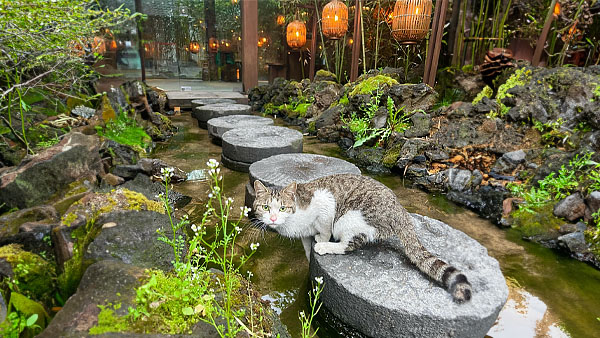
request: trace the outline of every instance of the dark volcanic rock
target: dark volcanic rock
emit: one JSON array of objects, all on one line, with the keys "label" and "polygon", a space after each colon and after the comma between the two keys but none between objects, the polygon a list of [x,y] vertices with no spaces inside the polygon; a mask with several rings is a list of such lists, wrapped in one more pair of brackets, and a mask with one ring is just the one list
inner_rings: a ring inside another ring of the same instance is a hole
[{"label": "dark volcanic rock", "polygon": [[95,223],[102,228],[101,232],[89,246],[85,255],[85,259],[90,259],[94,261],[109,260],[117,260],[143,268],[158,268],[167,271],[173,268],[171,263],[174,259],[173,250],[168,244],[157,240],[157,230],[161,229],[167,233],[167,237],[173,237],[168,216],[151,211],[133,211],[112,212],[101,216]]},{"label": "dark volcanic rock", "polygon": [[410,118],[412,125],[409,129],[404,132],[404,136],[409,138],[416,137],[421,137],[428,136],[430,132],[431,120],[431,116],[420,112],[416,112],[418,113],[413,114]]},{"label": "dark volcanic rock", "polygon": [[205,129],[207,128],[207,121],[213,118],[231,115],[251,115],[251,108],[249,105],[237,104],[219,103],[217,104],[211,104],[197,107],[193,110],[192,115],[198,122],[199,127]]},{"label": "dark volcanic rock", "polygon": [[448,292],[432,282],[413,266],[404,255],[396,251],[401,245],[395,240],[363,248],[345,255],[331,255],[319,256],[312,251],[310,269],[311,278],[324,277],[324,289],[321,298],[325,307],[342,321],[370,337],[483,337],[494,323],[508,296],[508,289],[498,263],[494,258],[489,257],[485,248],[462,232],[455,230],[443,223],[423,216],[413,215],[416,230],[423,245],[432,252],[464,272],[473,287],[473,297],[469,303],[456,304]]},{"label": "dark volcanic rock", "polygon": [[478,189],[474,191],[470,190],[463,192],[452,190],[448,192],[447,196],[450,200],[468,207],[469,208],[474,210],[482,216],[497,222],[502,218],[502,203],[508,195],[507,191],[503,189],[494,187],[487,185],[489,186],[482,186]]},{"label": "dark volcanic rock", "polygon": [[43,203],[49,198],[67,188],[70,183],[88,177],[92,180],[103,171],[99,154],[99,143],[96,136],[89,136],[79,133],[73,132],[64,137],[59,144],[45,150],[27,162],[23,162],[17,167],[2,173],[0,177],[0,203],[4,203],[9,207],[26,208]]},{"label": "dark volcanic rock", "polygon": [[227,131],[238,128],[254,128],[273,125],[273,121],[271,118],[249,115],[230,115],[211,119],[207,121],[207,127],[209,135],[213,141],[215,141],[220,144],[222,136]]},{"label": "dark volcanic rock", "polygon": [[54,207],[47,205],[38,206],[16,211],[2,216],[0,216],[0,238],[5,236],[17,234],[21,225],[27,223],[35,222],[41,224],[49,224],[59,222],[59,215]]},{"label": "dark volcanic rock", "polygon": [[115,311],[117,315],[126,315],[128,306],[135,306],[135,288],[140,285],[139,280],[145,276],[143,268],[134,266],[117,261],[102,261],[92,265],[87,269],[75,294],[67,300],[61,311],[59,311],[49,325],[38,337],[45,338],[63,337],[70,334],[74,336],[87,336],[89,329],[96,325],[100,309],[97,305],[121,304],[120,308]]},{"label": "dark volcanic rock", "polygon": [[586,205],[580,193],[575,193],[565,198],[555,205],[553,213],[557,217],[565,218],[569,221],[574,221],[585,216]]},{"label": "dark volcanic rock", "polygon": [[383,165],[383,158],[385,154],[385,149],[378,147],[374,148],[368,147],[361,147],[357,148],[350,148],[346,151],[346,155],[354,160],[360,167],[364,167],[368,171],[374,173],[389,173],[392,171]]}]

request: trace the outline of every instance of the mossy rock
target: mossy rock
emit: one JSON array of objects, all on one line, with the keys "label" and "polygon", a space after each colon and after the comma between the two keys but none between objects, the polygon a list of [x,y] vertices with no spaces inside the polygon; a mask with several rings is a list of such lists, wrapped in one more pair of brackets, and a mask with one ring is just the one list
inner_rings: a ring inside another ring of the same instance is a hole
[{"label": "mossy rock", "polygon": [[400,153],[403,147],[404,143],[399,143],[386,150],[382,160],[383,165],[388,168],[392,168],[396,164],[399,157],[400,157]]},{"label": "mossy rock", "polygon": [[322,81],[328,81],[337,82],[337,78],[335,74],[326,70],[321,69],[316,72],[314,79],[315,82]]},{"label": "mossy rock", "polygon": [[377,90],[382,91],[394,85],[396,86],[399,82],[388,76],[382,75],[375,75],[377,76],[370,77],[364,80],[357,84],[354,88],[347,96],[352,97],[358,95],[363,95],[370,94]]},{"label": "mossy rock", "polygon": [[[16,244],[10,244],[0,248],[0,259],[11,265],[13,276],[12,278],[18,282],[18,290],[29,298],[48,304],[52,304],[53,295],[55,288],[55,280],[56,274],[54,265],[45,260],[40,256],[30,252],[23,250],[21,246]],[[3,280],[1,284],[4,290],[7,280]]]},{"label": "mossy rock", "polygon": [[102,118],[105,123],[111,120],[112,120],[116,119],[117,115],[117,114],[112,106],[110,101],[107,95],[102,96],[101,110],[101,114]]},{"label": "mossy rock", "polygon": [[553,205],[550,203],[534,209],[532,213],[525,210],[518,210],[512,213],[511,216],[513,220],[513,227],[519,229],[525,237],[541,236],[545,236],[549,234],[557,234],[559,229],[565,222],[565,221],[553,215]]}]

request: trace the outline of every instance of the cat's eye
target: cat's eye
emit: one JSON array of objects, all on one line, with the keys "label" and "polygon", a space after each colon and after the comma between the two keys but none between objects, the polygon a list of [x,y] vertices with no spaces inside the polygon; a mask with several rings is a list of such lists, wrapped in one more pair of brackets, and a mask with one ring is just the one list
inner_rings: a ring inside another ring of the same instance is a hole
[{"label": "cat's eye", "polygon": [[269,206],[268,205],[264,205],[262,206],[263,210],[268,211],[269,210]]},{"label": "cat's eye", "polygon": [[284,211],[286,210],[286,207],[284,206],[282,206],[278,209],[283,212]]}]

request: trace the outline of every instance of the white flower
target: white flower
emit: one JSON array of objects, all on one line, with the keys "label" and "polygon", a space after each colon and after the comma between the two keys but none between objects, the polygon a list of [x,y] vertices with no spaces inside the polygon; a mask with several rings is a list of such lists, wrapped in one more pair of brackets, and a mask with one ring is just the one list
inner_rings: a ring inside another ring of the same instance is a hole
[{"label": "white flower", "polygon": [[192,224],[191,227],[192,231],[196,233],[196,231],[197,233],[199,229],[198,228],[195,224]]},{"label": "white flower", "polygon": [[226,201],[227,204],[232,204],[234,200],[232,199],[234,198],[228,197]]},{"label": "white flower", "polygon": [[236,225],[235,230],[238,234],[242,232],[242,227],[241,229],[238,225],[237,227]]},{"label": "white flower", "polygon": [[214,159],[208,159],[210,160],[206,163],[208,167],[210,167],[212,169],[217,168],[219,166],[219,162]]},{"label": "white flower", "polygon": [[241,207],[240,208],[242,212],[245,217],[248,217],[248,213],[252,210],[251,209],[245,206]]},{"label": "white flower", "polygon": [[253,272],[248,271],[247,270],[248,278],[249,279],[255,275],[252,273]]},{"label": "white flower", "polygon": [[322,284],[323,282],[323,277],[315,277],[315,279],[318,284]]},{"label": "white flower", "polygon": [[213,198],[214,194],[213,196],[213,193],[209,193],[208,196],[209,198]]},{"label": "white flower", "polygon": [[251,250],[255,251],[256,250],[257,250],[260,244],[258,243],[251,243],[250,246]]},{"label": "white flower", "polygon": [[305,318],[305,314],[303,310],[302,312],[301,310],[300,315],[302,318]]}]

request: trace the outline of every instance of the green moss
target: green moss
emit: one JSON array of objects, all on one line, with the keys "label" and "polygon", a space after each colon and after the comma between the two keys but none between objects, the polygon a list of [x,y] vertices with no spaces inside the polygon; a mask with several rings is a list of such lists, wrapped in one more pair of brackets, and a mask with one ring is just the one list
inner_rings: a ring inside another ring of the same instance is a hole
[{"label": "green moss", "polygon": [[597,99],[600,99],[600,84],[595,84],[596,86],[593,93],[594,96],[595,97],[589,100],[593,102]]},{"label": "green moss", "polygon": [[323,69],[316,71],[316,76],[314,77],[325,78],[336,78],[336,75],[333,73],[329,71]]},{"label": "green moss", "polygon": [[383,158],[382,163],[385,167],[392,168],[396,163],[400,155],[400,152],[402,148],[403,144],[399,144],[395,145],[391,148],[387,150],[386,151]]},{"label": "green moss", "polygon": [[493,89],[490,87],[486,85],[481,92],[477,94],[477,96],[473,99],[472,104],[475,105],[481,101],[484,97],[491,98],[493,94]]},{"label": "green moss", "polygon": [[165,213],[165,209],[162,203],[156,201],[152,201],[146,198],[143,194],[133,191],[126,189],[122,189],[121,191],[125,196],[129,204],[128,209],[131,210],[147,210],[157,212],[163,214]]},{"label": "green moss", "polygon": [[[28,297],[48,304],[52,302],[52,294],[54,291],[56,273],[54,266],[36,254],[23,250],[21,246],[17,244],[10,244],[0,248],[0,258],[8,262],[11,266],[14,274],[13,279],[17,281],[18,290]],[[0,283],[3,284],[9,282],[5,280]]]},{"label": "green moss", "polygon": [[520,69],[516,70],[514,74],[503,84],[499,88],[496,96],[496,100],[500,108],[497,114],[502,117],[509,111],[509,108],[505,106],[502,102],[503,98],[509,97],[513,96],[507,91],[517,86],[524,86],[531,78],[532,70],[525,68]]},{"label": "green moss", "polygon": [[68,227],[77,219],[77,215],[74,213],[68,213],[62,217],[61,222],[62,224]]},{"label": "green moss", "polygon": [[98,306],[101,310],[98,316],[98,320],[97,325],[89,329],[89,334],[95,335],[113,332],[126,332],[130,330],[130,326],[128,321],[125,317],[121,317],[116,314],[115,310],[117,310],[121,307],[121,303],[113,305],[109,303],[107,306],[99,305]]},{"label": "green moss", "polygon": [[307,131],[308,133],[313,134],[316,132],[316,121],[312,121],[308,123]]},{"label": "green moss", "polygon": [[534,212],[529,212],[525,210],[518,210],[512,213],[511,215],[514,221],[513,226],[521,231],[524,236],[531,236],[542,235],[551,232],[557,231],[565,222],[565,221],[553,215],[553,203],[549,203],[538,207],[532,208]]},{"label": "green moss", "polygon": [[347,95],[350,97],[361,94],[370,94],[376,90],[381,90],[387,87],[390,87],[399,83],[396,80],[388,76],[382,75],[376,75],[378,76],[371,77],[364,80],[355,86],[353,90]]}]

